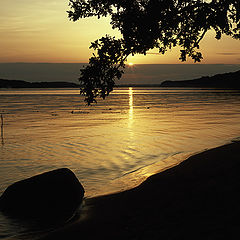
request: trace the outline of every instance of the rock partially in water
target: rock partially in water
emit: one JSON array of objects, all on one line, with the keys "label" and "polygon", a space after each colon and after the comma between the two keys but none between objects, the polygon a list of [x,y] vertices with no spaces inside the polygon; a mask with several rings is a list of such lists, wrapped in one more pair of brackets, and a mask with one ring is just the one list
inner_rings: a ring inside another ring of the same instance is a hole
[{"label": "rock partially in water", "polygon": [[72,171],[66,168],[59,169],[43,173],[21,181],[14,183],[7,188],[0,198],[0,209],[6,214],[13,217],[30,218],[42,221],[61,222],[66,221],[72,217],[80,205],[84,195],[84,189],[80,182]]}]

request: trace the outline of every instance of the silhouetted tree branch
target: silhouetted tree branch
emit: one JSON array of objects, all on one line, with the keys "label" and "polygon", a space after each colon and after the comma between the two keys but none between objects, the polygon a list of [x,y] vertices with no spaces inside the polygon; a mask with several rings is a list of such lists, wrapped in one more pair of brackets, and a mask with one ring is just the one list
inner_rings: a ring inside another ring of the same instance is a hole
[{"label": "silhouetted tree branch", "polygon": [[127,57],[130,55],[141,54],[146,54],[148,50],[157,48],[162,55],[168,50],[176,46],[181,47],[179,60],[186,61],[187,57],[192,58],[194,62],[200,62],[203,57],[199,49],[199,43],[204,37],[207,31],[214,30],[216,34],[216,39],[221,39],[223,34],[230,36],[235,39],[240,39],[240,0],[234,0],[156,0],[70,0],[69,4],[71,9],[68,13],[70,20],[76,21],[81,18],[92,17],[99,17],[111,16],[111,24],[114,29],[118,29],[122,35],[122,39],[116,39],[110,36],[106,36],[92,43],[90,48],[94,49],[96,53],[89,60],[89,65],[81,70],[80,83],[82,85],[81,92],[86,97],[85,100],[89,105],[96,101],[97,97],[105,98],[113,89],[115,80],[121,78]]}]

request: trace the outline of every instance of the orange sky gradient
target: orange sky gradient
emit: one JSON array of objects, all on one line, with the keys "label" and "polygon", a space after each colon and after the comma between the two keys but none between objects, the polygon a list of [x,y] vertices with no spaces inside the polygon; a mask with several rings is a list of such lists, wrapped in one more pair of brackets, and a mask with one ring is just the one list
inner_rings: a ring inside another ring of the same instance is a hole
[{"label": "orange sky gradient", "polygon": [[[91,42],[107,34],[120,36],[119,32],[111,29],[109,22],[109,18],[104,18],[100,20],[95,18],[87,19],[83,19],[77,22],[70,22],[65,11],[69,10],[68,4],[68,0],[45,0],[41,1],[37,0],[32,0],[10,1],[0,0],[0,45],[1,51],[0,58],[0,62],[4,63],[9,62],[37,62],[76,63],[87,62],[91,54],[89,47]],[[200,45],[204,58],[202,63],[209,64],[240,64],[240,41],[225,37],[218,41],[214,38],[214,33],[209,32]],[[138,55],[133,57],[129,57],[128,61],[137,64],[171,64],[182,63],[178,60],[179,56],[179,49],[174,49],[163,55],[156,54],[158,50],[151,50],[147,56]],[[193,63],[191,59],[185,63]]]}]

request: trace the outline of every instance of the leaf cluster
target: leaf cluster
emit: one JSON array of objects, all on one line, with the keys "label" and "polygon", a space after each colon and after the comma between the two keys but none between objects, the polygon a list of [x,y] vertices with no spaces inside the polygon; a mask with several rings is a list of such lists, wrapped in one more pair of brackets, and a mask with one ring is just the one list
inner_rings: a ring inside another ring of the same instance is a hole
[{"label": "leaf cluster", "polygon": [[81,87],[81,94],[85,96],[85,100],[87,103],[89,105],[95,102],[97,97],[105,99],[113,89],[115,82],[115,80],[120,79],[123,73],[123,69],[125,66],[124,62],[126,59],[127,54],[124,47],[124,43],[122,39],[116,39],[107,35],[96,41],[91,43],[90,49],[97,51],[93,55],[89,60],[89,65],[80,70],[81,74],[79,79]]},{"label": "leaf cluster", "polygon": [[[93,95],[93,99],[97,96],[104,97],[109,94],[110,86],[115,85],[111,82],[123,73],[118,68],[124,66],[124,62],[129,54],[146,54],[148,50],[157,48],[159,53],[163,54],[168,50],[176,46],[180,46],[180,61],[186,61],[187,57],[192,58],[194,62],[200,62],[203,57],[199,49],[199,44],[205,35],[209,30],[214,30],[216,39],[221,39],[222,35],[224,34],[236,39],[240,39],[240,0],[141,0],[70,0],[70,5],[71,9],[68,13],[70,19],[74,21],[87,17],[101,17],[110,16],[112,27],[118,29],[122,35],[122,39],[117,40],[108,36],[92,43],[91,48],[97,50],[97,54],[90,58],[89,66],[81,73],[80,81],[82,81],[83,86],[87,86],[87,79],[90,75],[86,73],[92,69],[95,75],[100,70],[98,78],[89,77],[89,82],[92,82],[91,87],[96,87],[107,86]],[[88,98],[91,91],[86,91],[86,87],[83,92]],[[102,93],[106,90],[106,95]]]}]

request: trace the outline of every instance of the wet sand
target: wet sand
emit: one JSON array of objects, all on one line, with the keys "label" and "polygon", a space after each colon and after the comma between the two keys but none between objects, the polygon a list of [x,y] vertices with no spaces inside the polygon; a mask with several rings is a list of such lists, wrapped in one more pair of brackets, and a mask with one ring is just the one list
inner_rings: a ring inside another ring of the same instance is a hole
[{"label": "wet sand", "polygon": [[54,231],[40,239],[46,240],[51,239],[126,239],[185,239],[235,239],[239,238],[240,194],[240,142],[235,142],[223,146],[200,153],[189,158],[180,164],[163,172],[157,174],[149,178],[139,186],[133,189],[119,193],[85,200],[80,219],[74,223]]}]

